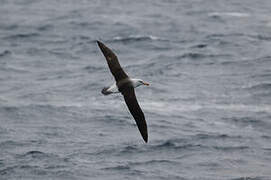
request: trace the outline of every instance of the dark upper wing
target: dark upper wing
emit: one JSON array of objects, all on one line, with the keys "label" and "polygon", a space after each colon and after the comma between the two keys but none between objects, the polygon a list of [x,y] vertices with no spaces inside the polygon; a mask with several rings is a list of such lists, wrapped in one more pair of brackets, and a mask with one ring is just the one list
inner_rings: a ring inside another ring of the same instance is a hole
[{"label": "dark upper wing", "polygon": [[102,43],[99,41],[97,41],[97,43],[99,47],[104,55],[106,59],[111,72],[112,73],[114,77],[117,82],[128,77],[128,75],[124,72],[119,63],[117,56],[107,47]]},{"label": "dark upper wing", "polygon": [[129,110],[134,118],[138,127],[139,130],[145,142],[149,141],[148,140],[147,124],[146,123],[144,114],[141,109],[138,103],[136,98],[134,88],[131,86],[130,86],[123,88],[124,89],[120,92],[123,94],[124,98]]}]

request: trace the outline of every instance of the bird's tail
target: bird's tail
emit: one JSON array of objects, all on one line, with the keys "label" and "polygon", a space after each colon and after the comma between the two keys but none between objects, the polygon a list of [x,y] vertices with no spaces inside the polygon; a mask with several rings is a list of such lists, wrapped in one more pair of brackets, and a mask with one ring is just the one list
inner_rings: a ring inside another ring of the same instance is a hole
[{"label": "bird's tail", "polygon": [[112,93],[114,92],[112,92],[107,90],[111,87],[104,87],[101,92],[103,95],[108,95]]}]

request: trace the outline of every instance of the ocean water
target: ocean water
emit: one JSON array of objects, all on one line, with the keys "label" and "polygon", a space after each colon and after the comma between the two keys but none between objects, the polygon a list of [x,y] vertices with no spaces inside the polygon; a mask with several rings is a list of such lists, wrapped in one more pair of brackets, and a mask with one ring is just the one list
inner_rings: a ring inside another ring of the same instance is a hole
[{"label": "ocean water", "polygon": [[[271,1],[267,0],[256,1],[252,0],[145,0],[113,0],[109,1],[103,0],[47,0],[0,0],[0,180],[24,179],[59,180],[74,179],[78,180],[147,179],[160,180],[164,179],[199,180],[271,180]],[[140,87],[136,89],[137,99],[145,114],[149,132],[149,142],[145,145],[120,93],[104,97],[100,90],[114,81],[103,56],[96,44],[96,40],[100,40],[115,51],[123,67],[131,77],[141,78],[152,85],[148,87]]]}]

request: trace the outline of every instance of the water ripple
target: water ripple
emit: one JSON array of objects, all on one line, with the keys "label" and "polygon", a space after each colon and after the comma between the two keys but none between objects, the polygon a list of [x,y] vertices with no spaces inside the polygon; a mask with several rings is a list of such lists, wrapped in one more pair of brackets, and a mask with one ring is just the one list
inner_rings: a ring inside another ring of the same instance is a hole
[{"label": "water ripple", "polygon": [[113,42],[130,42],[145,41],[164,41],[164,39],[154,36],[138,35],[129,35],[131,36],[125,37],[117,36],[113,38]]},{"label": "water ripple", "polygon": [[1,53],[0,54],[0,58],[3,57],[10,55],[11,55],[11,51],[7,50],[6,50]]},{"label": "water ripple", "polygon": [[19,40],[28,39],[33,37],[37,37],[41,35],[38,33],[20,33],[22,34],[17,34],[8,36],[3,39],[8,40]]}]

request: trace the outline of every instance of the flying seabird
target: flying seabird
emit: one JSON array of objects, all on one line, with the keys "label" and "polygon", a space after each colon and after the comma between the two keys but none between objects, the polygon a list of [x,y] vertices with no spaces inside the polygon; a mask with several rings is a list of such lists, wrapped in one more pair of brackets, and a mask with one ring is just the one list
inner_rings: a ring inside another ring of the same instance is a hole
[{"label": "flying seabird", "polygon": [[122,68],[119,63],[117,56],[107,47],[101,42],[97,40],[97,43],[102,52],[106,59],[110,70],[114,77],[116,82],[109,86],[102,89],[102,94],[107,95],[114,93],[121,93],[124,97],[124,99],[129,110],[135,120],[139,130],[145,142],[147,143],[148,139],[147,125],[146,123],[144,114],[139,105],[137,101],[134,89],[135,88],[141,85],[144,85],[149,86],[149,84],[140,79],[133,79],[128,76]]}]

